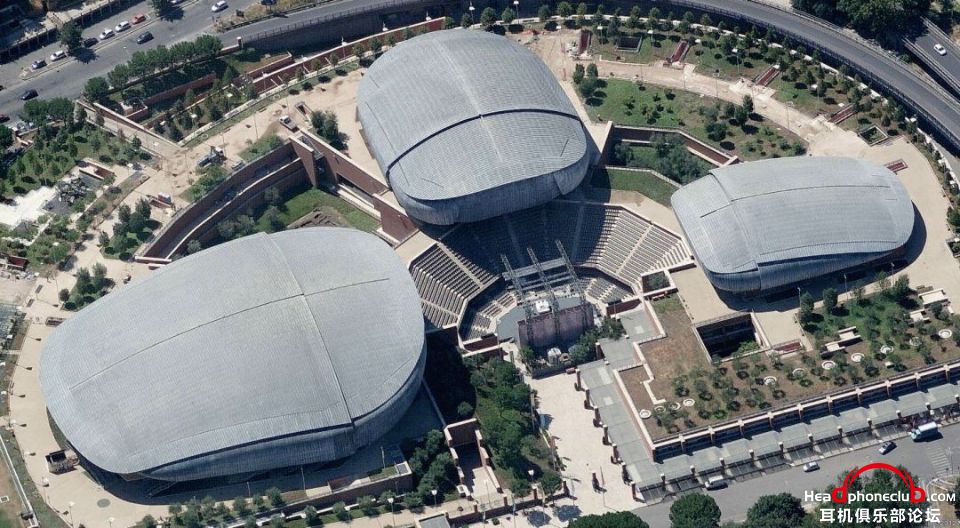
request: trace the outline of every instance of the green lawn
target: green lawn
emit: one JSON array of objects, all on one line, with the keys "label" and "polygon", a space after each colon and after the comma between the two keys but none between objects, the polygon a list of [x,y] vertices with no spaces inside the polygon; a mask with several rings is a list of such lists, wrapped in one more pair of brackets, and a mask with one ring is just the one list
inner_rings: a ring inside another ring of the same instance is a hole
[{"label": "green lawn", "polygon": [[251,161],[279,147],[282,143],[281,139],[275,134],[270,134],[262,137],[242,151],[239,155],[244,161]]},{"label": "green lawn", "polygon": [[778,128],[775,124],[767,124],[762,116],[754,114],[751,120],[742,127],[728,123],[726,139],[719,142],[710,140],[705,129],[704,109],[722,103],[715,99],[683,91],[646,85],[638,86],[633,82],[617,79],[600,80],[600,88],[586,101],[587,111],[593,119],[631,126],[652,126],[668,128],[681,128],[696,137],[730,154],[734,154],[745,160],[796,155],[795,144],[805,145],[801,139],[794,134]]},{"label": "green lawn", "polygon": [[636,191],[663,205],[670,206],[670,196],[678,189],[650,173],[610,168],[596,170],[593,176],[592,184],[597,187],[609,188],[619,190]]},{"label": "green lawn", "polygon": [[[282,218],[285,224],[289,224],[317,208],[326,206],[331,207],[341,214],[350,226],[368,232],[375,232],[380,223],[374,218],[362,211],[343,199],[321,190],[311,188],[288,199],[279,207]],[[264,231],[270,231],[269,223],[262,213],[256,218],[258,229]]]}]

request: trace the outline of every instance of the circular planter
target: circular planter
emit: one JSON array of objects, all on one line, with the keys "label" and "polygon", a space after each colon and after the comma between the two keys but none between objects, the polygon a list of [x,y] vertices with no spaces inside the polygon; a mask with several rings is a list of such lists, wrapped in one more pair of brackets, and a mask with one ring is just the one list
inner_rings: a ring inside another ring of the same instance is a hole
[{"label": "circular planter", "polygon": [[947,339],[951,338],[953,334],[952,330],[948,329],[943,329],[938,332],[938,335],[943,339]]},{"label": "circular planter", "polygon": [[682,400],[682,405],[685,407],[693,407],[695,404],[695,400],[692,398],[686,398]]},{"label": "circular planter", "polygon": [[666,408],[663,405],[659,405],[654,407],[654,412],[658,414],[662,414],[666,412]]},{"label": "circular planter", "polygon": [[885,345],[880,348],[880,352],[885,355],[890,354],[893,350],[892,346],[886,345]]},{"label": "circular planter", "polygon": [[646,409],[640,409],[638,413],[641,419],[648,419],[652,417],[652,413],[650,410]]},{"label": "circular planter", "polygon": [[864,358],[864,354],[858,352],[856,353],[851,354],[850,358],[852,362],[857,363],[861,363]]},{"label": "circular planter", "polygon": [[828,371],[836,367],[836,363],[834,361],[830,360],[825,360],[827,361],[823,361],[821,365],[824,370]]},{"label": "circular planter", "polygon": [[801,378],[805,376],[806,372],[804,368],[795,368],[792,372],[793,376],[797,378]]},{"label": "circular planter", "polygon": [[680,402],[673,402],[669,404],[669,406],[672,411],[676,411],[680,409],[682,407]]},{"label": "circular planter", "polygon": [[764,385],[769,386],[777,383],[777,378],[774,376],[767,376],[763,378]]}]

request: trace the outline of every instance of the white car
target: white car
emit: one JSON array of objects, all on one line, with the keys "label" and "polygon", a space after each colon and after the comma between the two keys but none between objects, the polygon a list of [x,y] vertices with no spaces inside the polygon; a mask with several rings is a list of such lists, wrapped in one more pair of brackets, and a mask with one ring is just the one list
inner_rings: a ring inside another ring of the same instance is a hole
[{"label": "white car", "polygon": [[124,31],[130,28],[131,26],[130,22],[128,21],[122,21],[116,25],[114,29],[117,33]]},{"label": "white car", "polygon": [[114,32],[113,30],[109,28],[105,28],[99,35],[98,37],[101,41],[105,40],[114,36]]},{"label": "white car", "polygon": [[218,12],[223,10],[227,8],[228,6],[227,2],[225,0],[221,0],[212,5],[211,7],[211,11],[214,12]]},{"label": "white car", "polygon": [[57,51],[53,53],[49,56],[49,61],[54,62],[63,59],[67,56],[66,52],[63,50],[57,50]]},{"label": "white car", "polygon": [[804,463],[803,470],[805,472],[811,472],[816,471],[820,469],[818,462],[814,461],[812,461],[805,464]]},{"label": "white car", "polygon": [[947,54],[945,47],[938,43],[934,45],[935,52],[936,51],[939,55],[944,56]]}]

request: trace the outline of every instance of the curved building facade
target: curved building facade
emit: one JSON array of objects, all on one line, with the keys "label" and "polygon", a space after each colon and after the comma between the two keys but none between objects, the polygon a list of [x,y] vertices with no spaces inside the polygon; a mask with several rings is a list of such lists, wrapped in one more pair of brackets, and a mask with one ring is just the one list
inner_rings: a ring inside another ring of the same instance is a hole
[{"label": "curved building facade", "polygon": [[85,460],[112,473],[176,481],[222,476],[340,459],[373,442],[393,427],[412,402],[421,384],[425,359],[423,322],[419,297],[409,274],[391,248],[373,235],[342,228],[312,228],[241,238],[178,260],[90,305],[58,328],[47,340],[40,360],[40,381],[48,409],[66,438]]},{"label": "curved building facade", "polygon": [[476,221],[538,205],[575,189],[581,183],[595,150],[571,102],[546,65],[530,51],[503,37],[480,31],[450,30],[420,35],[389,50],[371,66],[361,82],[358,95],[358,114],[364,135],[382,171],[401,204],[411,216],[423,222],[442,225]]},{"label": "curved building facade", "polygon": [[683,187],[672,196],[671,203],[694,253],[711,282],[717,289],[740,293],[754,293],[776,289],[806,280],[883,259],[901,250],[910,238],[914,223],[914,209],[906,190],[896,175],[888,169],[862,160],[835,157],[796,157],[749,162],[715,169],[702,178]]}]

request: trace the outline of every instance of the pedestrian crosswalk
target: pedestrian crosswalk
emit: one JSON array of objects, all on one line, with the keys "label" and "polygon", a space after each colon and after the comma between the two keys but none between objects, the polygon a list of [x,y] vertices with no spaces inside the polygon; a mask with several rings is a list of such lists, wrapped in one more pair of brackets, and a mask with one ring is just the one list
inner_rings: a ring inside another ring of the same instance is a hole
[{"label": "pedestrian crosswalk", "polygon": [[928,459],[933,466],[937,476],[948,474],[951,468],[951,464],[950,459],[943,447],[935,443],[931,443],[925,448]]}]

